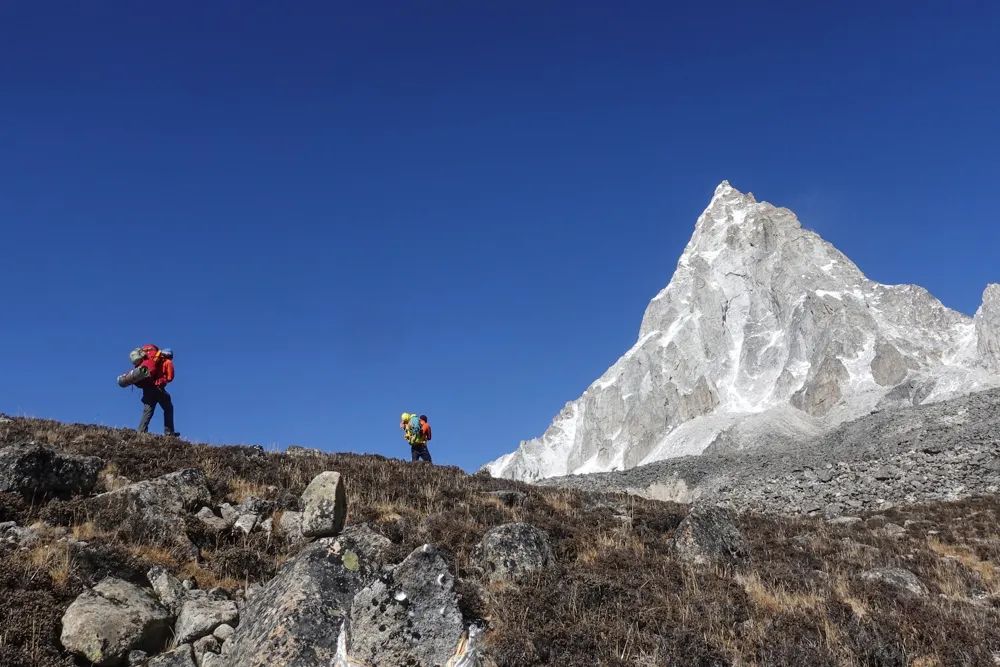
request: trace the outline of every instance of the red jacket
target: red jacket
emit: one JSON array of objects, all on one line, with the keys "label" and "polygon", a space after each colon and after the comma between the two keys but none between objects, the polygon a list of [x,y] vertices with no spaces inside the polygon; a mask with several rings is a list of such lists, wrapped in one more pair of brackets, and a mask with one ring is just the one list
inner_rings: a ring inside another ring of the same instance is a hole
[{"label": "red jacket", "polygon": [[141,387],[163,387],[168,383],[172,381],[174,377],[174,369],[172,360],[162,358],[158,348],[153,345],[146,345],[142,347],[146,354],[146,358],[139,365],[146,368],[149,372],[149,378],[136,384]]}]

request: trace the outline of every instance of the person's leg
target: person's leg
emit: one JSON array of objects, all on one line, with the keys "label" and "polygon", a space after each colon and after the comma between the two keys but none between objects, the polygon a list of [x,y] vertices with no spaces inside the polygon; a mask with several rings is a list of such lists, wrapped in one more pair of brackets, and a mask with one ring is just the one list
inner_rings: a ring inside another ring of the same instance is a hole
[{"label": "person's leg", "polygon": [[163,411],[164,425],[164,433],[167,435],[175,435],[176,433],[174,426],[174,413],[171,396],[165,389],[160,389],[159,403]]},{"label": "person's leg", "polygon": [[426,444],[420,446],[418,455],[418,459],[422,459],[429,463],[432,463],[431,454],[430,456],[429,450]]},{"label": "person's leg", "polygon": [[418,446],[411,445],[411,463],[415,463],[419,461],[419,457],[420,455]]},{"label": "person's leg", "polygon": [[146,433],[148,430],[148,426],[155,410],[156,398],[152,396],[149,390],[143,388],[143,393],[141,401],[144,407],[140,423],[137,429],[139,433]]}]

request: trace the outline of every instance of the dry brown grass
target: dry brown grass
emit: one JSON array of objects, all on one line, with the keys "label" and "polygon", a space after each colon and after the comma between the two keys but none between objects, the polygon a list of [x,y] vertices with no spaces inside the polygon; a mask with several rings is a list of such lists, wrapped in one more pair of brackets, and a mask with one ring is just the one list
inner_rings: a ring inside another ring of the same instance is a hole
[{"label": "dry brown grass", "polygon": [[[463,614],[488,623],[486,642],[499,665],[629,665],[866,665],[985,665],[1000,648],[1000,602],[974,599],[977,585],[996,595],[1000,544],[995,532],[1000,499],[990,498],[891,510],[886,519],[902,526],[908,518],[916,521],[901,539],[886,539],[874,532],[881,520],[849,526],[828,525],[818,519],[781,519],[748,514],[739,518],[753,557],[749,568],[695,567],[677,561],[670,548],[670,536],[687,509],[670,503],[544,488],[468,475],[454,468],[420,465],[374,456],[330,455],[293,458],[236,447],[200,447],[124,431],[18,420],[0,427],[0,441],[38,436],[73,452],[101,456],[126,478],[140,480],[191,466],[206,471],[215,504],[258,496],[276,501],[279,512],[295,508],[295,499],[317,472],[331,468],[344,474],[349,500],[349,524],[368,523],[391,540],[390,559],[395,562],[426,541],[442,546],[458,579]],[[269,578],[296,551],[278,539],[206,534],[189,522],[188,535],[200,549],[200,560],[150,541],[134,540],[124,528],[101,530],[74,500],[32,503],[0,494],[0,516],[24,524],[43,518],[91,544],[67,560],[56,550],[0,553],[0,625],[6,632],[0,646],[0,665],[66,667],[57,642],[59,617],[74,595],[112,571],[139,582],[151,565],[159,563],[204,588],[215,586],[234,589]],[[551,571],[503,586],[488,584],[471,553],[488,529],[510,521],[527,521],[549,532],[558,565]],[[927,598],[911,598],[861,580],[859,574],[870,567],[906,567],[932,590]],[[523,505],[509,507],[484,491],[516,488],[526,495]]]}]

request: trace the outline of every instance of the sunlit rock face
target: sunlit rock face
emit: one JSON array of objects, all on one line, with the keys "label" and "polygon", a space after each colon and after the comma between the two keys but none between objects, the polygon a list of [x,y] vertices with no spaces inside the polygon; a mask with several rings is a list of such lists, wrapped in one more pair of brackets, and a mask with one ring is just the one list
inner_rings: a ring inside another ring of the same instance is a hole
[{"label": "sunlit rock face", "polygon": [[792,211],[759,201],[723,182],[702,214],[668,284],[647,306],[636,343],[577,399],[568,403],[541,437],[523,442],[517,450],[486,465],[493,476],[530,480],[559,475],[623,469],[671,457],[700,453],[710,446],[732,450],[817,434],[876,408],[938,400],[1000,384],[1000,286],[990,286],[976,320],[945,307],[923,288],[912,285],[884,285],[871,281],[847,257],[815,233],[803,228]]}]

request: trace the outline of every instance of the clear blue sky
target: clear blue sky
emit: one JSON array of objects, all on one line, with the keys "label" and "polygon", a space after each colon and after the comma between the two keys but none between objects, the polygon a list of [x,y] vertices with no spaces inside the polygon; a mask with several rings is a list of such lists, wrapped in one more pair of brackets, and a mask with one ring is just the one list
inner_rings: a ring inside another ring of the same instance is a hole
[{"label": "clear blue sky", "polygon": [[132,347],[149,341],[175,348],[177,428],[194,441],[259,443],[408,455],[396,427],[401,410],[425,411],[433,419],[435,460],[471,469],[540,433],[564,402],[574,398],[634,342],[645,304],[668,280],[696,219],[720,179],[794,211],[880,282],[919,282],[951,307],[972,314],[987,282],[1000,280],[997,198],[1000,179],[1000,3],[922,3],[581,3],[577,2],[261,3],[9,2],[0,9],[0,412],[130,426],[140,417],[139,394],[114,385]]}]

